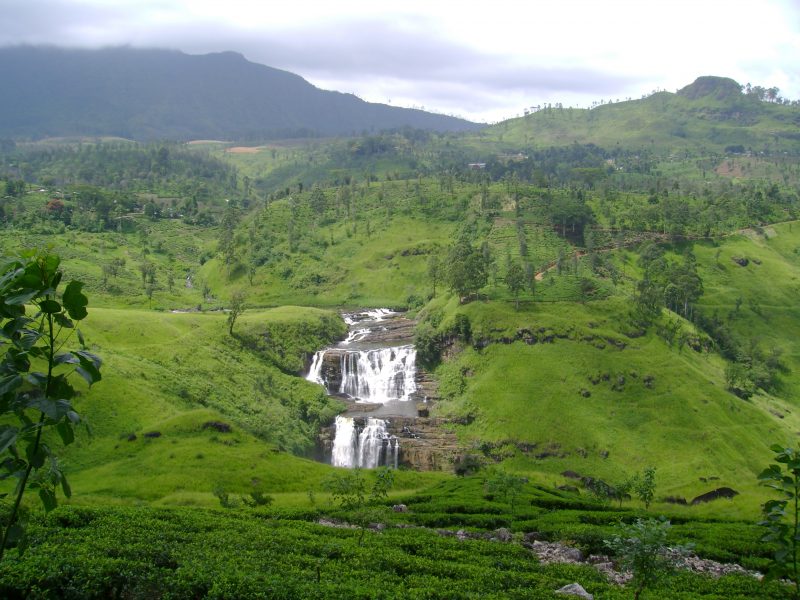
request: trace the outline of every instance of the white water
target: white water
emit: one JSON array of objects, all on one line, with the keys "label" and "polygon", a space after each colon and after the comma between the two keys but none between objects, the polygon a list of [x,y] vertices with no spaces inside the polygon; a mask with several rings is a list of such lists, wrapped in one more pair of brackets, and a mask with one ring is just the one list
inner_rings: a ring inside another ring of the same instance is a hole
[{"label": "white water", "polygon": [[336,416],[336,433],[333,445],[331,464],[335,466],[351,468],[357,467],[374,468],[381,466],[388,466],[397,468],[399,453],[399,441],[396,437],[389,434],[386,428],[387,424],[386,420],[371,418],[367,419],[365,427],[358,433],[354,418]]},{"label": "white water", "polygon": [[[361,403],[376,403],[385,404],[397,401],[408,401],[416,391],[416,348],[412,345],[380,347],[378,342],[371,342],[370,333],[380,330],[386,330],[386,326],[374,324],[397,317],[397,313],[386,308],[342,315],[349,327],[348,337],[333,349],[339,357],[338,374],[342,375],[340,383],[333,385],[325,378],[330,376],[330,370],[336,371],[330,360],[323,375],[324,358],[329,349],[315,353],[306,379],[324,385],[328,393],[344,395]],[[387,430],[387,421],[377,418],[359,419],[360,427],[351,417],[337,416],[335,424],[336,430],[332,448],[331,465],[352,468],[357,467],[372,468],[380,466],[398,467],[400,449],[398,438],[389,434]]]},{"label": "white water", "polygon": [[415,366],[416,350],[412,345],[372,350],[347,352],[342,355],[341,362],[342,381],[338,391],[362,402],[376,402],[385,403],[392,400],[407,401],[416,388],[415,377]]},{"label": "white water", "polygon": [[367,320],[375,322],[379,322],[390,316],[397,314],[397,313],[389,309],[380,308],[360,312],[358,313],[347,313],[343,315],[343,319],[348,326],[352,325],[361,321]]},{"label": "white water", "polygon": [[357,465],[358,436],[353,418],[337,416],[335,422],[336,430],[336,434],[333,442],[331,464],[334,466],[347,467],[351,468]]}]

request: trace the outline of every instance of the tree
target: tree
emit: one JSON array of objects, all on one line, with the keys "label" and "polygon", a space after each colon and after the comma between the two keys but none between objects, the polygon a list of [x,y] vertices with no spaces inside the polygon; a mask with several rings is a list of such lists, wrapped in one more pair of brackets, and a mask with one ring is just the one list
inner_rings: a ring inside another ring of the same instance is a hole
[{"label": "tree", "polygon": [[639,500],[644,503],[646,511],[654,497],[656,488],[655,479],[655,467],[650,466],[645,468],[641,474],[637,474],[633,480],[633,490]]},{"label": "tree", "polygon": [[473,248],[467,239],[462,237],[450,250],[447,257],[447,276],[449,287],[462,298],[478,292],[488,282],[487,266],[484,254],[481,249]]},{"label": "tree", "polygon": [[237,319],[245,310],[245,294],[241,290],[237,290],[232,294],[230,307],[228,311],[227,322],[229,329],[229,334],[233,336],[233,328]]},{"label": "tree", "polygon": [[436,288],[437,282],[441,280],[444,269],[444,266],[439,258],[438,254],[431,254],[428,261],[427,268],[428,275],[431,280],[433,288],[432,295],[436,297]]},{"label": "tree", "polygon": [[631,525],[620,524],[620,533],[603,542],[617,558],[623,568],[630,570],[633,574],[634,600],[638,600],[643,590],[647,587],[651,586],[674,566],[674,556],[684,553],[687,548],[673,547],[667,548],[667,537],[671,524],[666,519],[638,519]]},{"label": "tree", "polygon": [[526,478],[508,473],[500,469],[495,469],[487,478],[484,484],[486,492],[492,494],[496,494],[500,496],[509,503],[512,514],[515,510],[516,500],[522,491],[527,480]]},{"label": "tree", "polygon": [[230,277],[232,266],[236,258],[236,251],[235,230],[239,220],[239,214],[237,204],[232,200],[228,200],[220,225],[220,235],[218,244],[219,250],[222,255],[224,264],[226,265],[228,278]]},{"label": "tree", "polygon": [[767,528],[767,533],[762,537],[762,541],[773,544],[775,548],[773,560],[767,575],[771,579],[786,579],[792,582],[794,586],[793,594],[795,599],[800,598],[800,569],[798,563],[798,554],[800,554],[800,448],[785,448],[777,444],[770,447],[775,454],[774,459],[778,464],[771,464],[757,477],[762,484],[778,492],[780,498],[767,501],[762,507],[764,518],[759,524]]},{"label": "tree", "polygon": [[510,293],[511,293],[515,300],[515,306],[516,310],[519,310],[519,294],[524,289],[526,281],[525,273],[519,262],[513,261],[508,266],[505,281]]},{"label": "tree", "polygon": [[[100,359],[86,350],[82,336],[74,324],[87,316],[88,299],[81,291],[83,284],[77,281],[68,282],[59,298],[58,289],[62,279],[59,256],[46,251],[30,250],[18,256],[0,258],[0,322],[4,334],[0,342],[6,351],[0,364],[0,455],[1,479],[17,478],[17,483],[13,493],[11,510],[3,517],[0,560],[7,548],[17,545],[23,550],[26,542],[24,525],[18,513],[26,489],[36,489],[47,512],[57,505],[56,489],[60,486],[66,498],[72,494],[69,485],[49,444],[52,437],[44,432],[55,431],[66,446],[74,440],[73,427],[82,421],[69,402],[77,393],[68,380],[76,372],[90,385],[100,380]],[[81,350],[63,350],[73,333],[77,333]],[[28,306],[34,308],[30,317]]]},{"label": "tree", "polygon": [[309,199],[310,206],[316,215],[320,216],[324,214],[326,207],[326,198],[324,192],[318,184],[313,185]]},{"label": "tree", "polygon": [[357,467],[344,473],[336,473],[324,482],[325,489],[330,492],[334,500],[339,503],[342,509],[350,512],[349,516],[359,528],[359,546],[363,543],[364,532],[373,519],[380,518],[385,511],[378,504],[386,500],[394,482],[394,472],[386,466],[376,470],[373,485],[367,497],[367,483],[363,475],[362,469]]}]

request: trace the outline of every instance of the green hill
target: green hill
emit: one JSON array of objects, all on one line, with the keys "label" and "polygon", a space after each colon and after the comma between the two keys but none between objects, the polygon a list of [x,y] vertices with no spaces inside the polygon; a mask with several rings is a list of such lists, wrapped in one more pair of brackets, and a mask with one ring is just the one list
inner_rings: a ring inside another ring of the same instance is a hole
[{"label": "green hill", "polygon": [[732,148],[739,152],[797,153],[797,128],[800,121],[800,110],[796,105],[788,106],[767,102],[743,94],[738,84],[730,79],[715,77],[702,77],[675,93],[662,91],[642,99],[602,104],[589,110],[548,106],[523,117],[503,122],[481,133],[481,139],[517,149],[586,144],[594,144],[610,150],[619,149],[653,151],[664,155],[671,154],[721,152]]}]

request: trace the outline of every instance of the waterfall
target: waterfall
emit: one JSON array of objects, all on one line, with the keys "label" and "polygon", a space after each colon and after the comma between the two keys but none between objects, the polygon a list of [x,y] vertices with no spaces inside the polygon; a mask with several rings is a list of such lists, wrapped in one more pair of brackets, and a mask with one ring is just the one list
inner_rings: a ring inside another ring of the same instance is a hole
[{"label": "waterfall", "polygon": [[335,422],[335,437],[333,443],[331,465],[352,468],[356,466],[358,439],[354,419],[346,417],[337,416]]},{"label": "waterfall", "polygon": [[[398,467],[400,448],[399,438],[388,433],[386,421],[377,416],[416,414],[416,404],[410,401],[417,392],[416,379],[416,348],[409,342],[413,336],[413,322],[408,320],[400,313],[387,309],[376,309],[342,315],[349,328],[347,337],[332,347],[315,352],[306,379],[324,386],[328,394],[335,394],[348,398],[351,413],[374,412],[375,418],[337,416],[335,423],[335,434],[331,449],[331,462],[334,466],[374,468],[380,466]],[[372,405],[360,407],[358,403]]]},{"label": "waterfall", "polygon": [[315,353],[306,379],[324,385],[329,393],[336,393],[348,396],[361,402],[380,403],[384,404],[392,400],[407,401],[416,390],[415,374],[416,350],[413,345],[400,346],[368,350],[346,350],[338,349],[334,352],[339,355],[339,370],[341,380],[337,388],[332,390],[322,370],[326,353],[331,350],[323,350]]},{"label": "waterfall", "polygon": [[352,468],[356,467],[371,468],[386,466],[397,468],[399,451],[399,441],[396,437],[389,434],[387,430],[387,421],[375,418],[368,418],[364,427],[359,433],[353,418],[336,416],[336,432],[333,444],[331,464],[335,466]]},{"label": "waterfall", "polygon": [[394,347],[372,350],[345,352],[341,357],[341,367],[342,379],[338,392],[362,401],[386,403],[391,400],[407,401],[416,388],[414,376],[416,351],[413,346]]}]

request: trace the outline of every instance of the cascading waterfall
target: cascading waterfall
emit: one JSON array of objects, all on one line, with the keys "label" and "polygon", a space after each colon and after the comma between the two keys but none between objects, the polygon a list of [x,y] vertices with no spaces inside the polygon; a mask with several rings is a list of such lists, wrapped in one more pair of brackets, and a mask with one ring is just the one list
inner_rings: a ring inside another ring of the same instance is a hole
[{"label": "cascading waterfall", "polygon": [[336,433],[333,445],[332,458],[331,462],[333,466],[352,468],[356,467],[371,468],[386,466],[397,468],[399,453],[399,441],[396,437],[389,434],[386,428],[387,423],[384,419],[368,418],[364,427],[359,434],[354,419],[349,417],[336,416]]},{"label": "cascading waterfall", "polygon": [[372,350],[346,352],[341,355],[341,382],[338,392],[361,401],[384,403],[391,400],[407,401],[416,388],[415,379],[415,366],[416,351],[413,345]]},{"label": "cascading waterfall", "polygon": [[[384,404],[409,401],[416,390],[416,350],[413,345],[387,346],[378,333],[386,331],[386,326],[392,326],[399,315],[387,309],[378,309],[343,316],[350,328],[347,338],[332,348],[315,353],[306,379],[324,385],[329,394],[338,394],[353,399],[357,403]],[[331,461],[334,466],[371,468],[379,466],[397,467],[399,459],[399,440],[387,432],[387,421],[376,418],[367,418],[360,427],[353,418],[338,416],[336,420],[336,431],[333,443]]]}]

